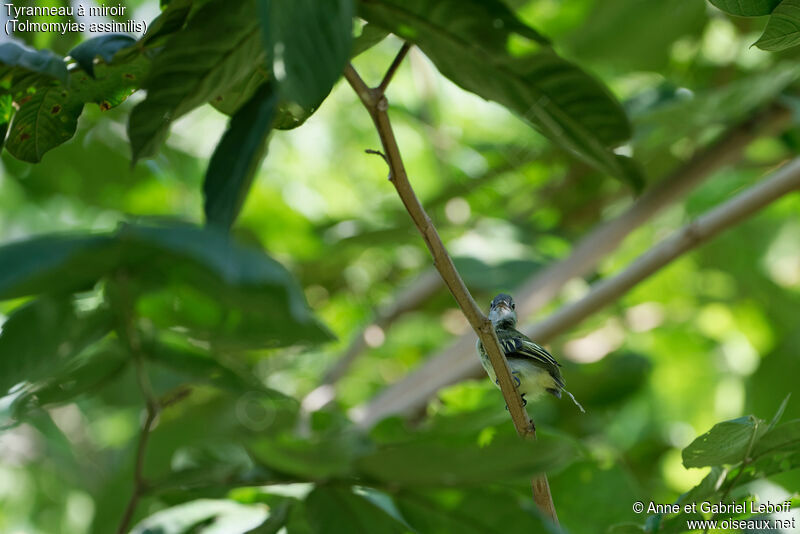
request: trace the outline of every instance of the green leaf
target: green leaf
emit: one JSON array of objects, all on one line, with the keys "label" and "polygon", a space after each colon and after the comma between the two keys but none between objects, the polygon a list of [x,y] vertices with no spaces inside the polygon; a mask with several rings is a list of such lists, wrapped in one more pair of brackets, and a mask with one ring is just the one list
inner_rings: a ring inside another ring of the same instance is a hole
[{"label": "green leaf", "polygon": [[71,138],[77,129],[77,121],[83,109],[83,103],[69,98],[69,92],[59,85],[53,85],[49,87],[42,87],[20,100],[21,105],[12,119],[5,147],[15,158],[32,163],[38,163],[46,152]]},{"label": "green leaf", "polygon": [[[0,300],[42,293],[67,293],[89,289],[99,281],[122,270],[127,272],[132,284],[144,297],[145,315],[161,327],[184,326],[200,336],[222,343],[228,340],[250,347],[278,346],[295,343],[314,343],[331,339],[330,333],[311,314],[302,291],[285,268],[261,251],[240,246],[224,233],[216,229],[174,224],[157,226],[126,225],[116,232],[105,235],[57,235],[45,236],[0,247]],[[208,314],[202,304],[210,305]]]},{"label": "green leaf", "polygon": [[235,392],[246,393],[252,391],[258,391],[275,395],[278,399],[280,394],[266,388],[253,376],[240,371],[215,358],[207,352],[186,343],[164,340],[152,340],[144,344],[143,352],[146,357],[157,363],[168,367],[197,381],[207,382],[220,388]]},{"label": "green leaf", "polygon": [[66,298],[43,297],[24,305],[13,312],[2,326],[0,333],[0,396],[6,393],[9,388],[22,381],[34,382],[57,373],[85,348],[109,333],[112,327],[110,312],[102,308],[83,314],[76,311],[72,301]]},{"label": "green leaf", "polygon": [[102,342],[88,347],[79,358],[75,358],[64,366],[63,370],[38,381],[27,389],[13,401],[12,412],[16,419],[23,419],[36,409],[70,402],[84,394],[95,391],[106,384],[121,373],[129,361],[128,354],[115,343]]},{"label": "green leaf", "polygon": [[134,108],[130,116],[128,128],[134,160],[154,155],[167,136],[172,121],[223,93],[253,71],[256,66],[263,63],[265,58],[253,1],[230,2],[223,0],[211,0],[199,8],[183,30],[170,36],[163,49],[155,58],[149,75],[143,86],[147,91],[147,98]]},{"label": "green leaf", "polygon": [[746,17],[769,15],[782,0],[709,0],[712,5],[729,14]]},{"label": "green leaf", "polygon": [[94,78],[94,59],[98,56],[107,63],[111,63],[116,53],[120,50],[136,43],[136,39],[127,35],[121,34],[104,34],[85,41],[74,48],[68,54],[73,58],[84,71]]},{"label": "green leaf", "polygon": [[39,74],[66,83],[68,76],[66,65],[63,59],[49,50],[36,50],[15,42],[0,43],[0,79],[5,79],[9,74],[15,77],[29,73]]},{"label": "green leaf", "polygon": [[624,111],[607,89],[590,75],[556,55],[544,38],[521,22],[498,0],[442,0],[433,6],[425,0],[371,0],[360,3],[360,15],[371,23],[378,25],[419,46],[430,58],[442,73],[464,89],[501,104],[518,114],[563,148],[601,170],[615,176],[624,177],[625,171],[610,148],[630,138],[630,126]]},{"label": "green leaf", "polygon": [[0,248],[0,300],[42,293],[66,293],[89,289],[102,277],[112,270],[120,261],[119,250],[115,249],[114,238],[110,236],[98,235],[56,235],[38,237],[5,245]]},{"label": "green leaf", "polygon": [[162,13],[151,22],[141,40],[141,44],[145,46],[154,45],[156,40],[176,32],[182,29],[191,12],[193,0],[172,0],[166,7],[162,1]]},{"label": "green leaf", "polygon": [[321,534],[352,534],[395,533],[402,534],[408,532],[407,527],[388,514],[381,508],[361,496],[354,494],[350,488],[336,487],[317,487],[306,497],[306,507],[313,532]]},{"label": "green leaf", "polygon": [[613,525],[605,532],[608,534],[643,534],[647,531],[643,527],[634,523],[628,523],[621,523]]},{"label": "green leaf", "polygon": [[751,415],[719,423],[713,426],[710,431],[698,437],[682,451],[683,463],[686,468],[711,466],[725,464],[733,464],[743,461],[751,451],[753,443],[765,432],[765,426],[755,417]]},{"label": "green leaf", "polygon": [[800,0],[782,0],[778,6],[772,12],[762,35],[754,44],[763,50],[772,51],[778,51],[795,46],[800,42]]},{"label": "green leaf", "polygon": [[130,534],[211,534],[215,533],[236,534],[243,534],[263,523],[268,518],[269,513],[265,504],[246,505],[227,500],[200,499],[162,510],[148,517],[134,527]]},{"label": "green leaf", "polygon": [[279,472],[310,480],[322,480],[330,478],[349,476],[353,471],[353,462],[368,449],[369,445],[364,437],[354,432],[328,433],[322,435],[316,435],[306,439],[299,438],[289,434],[283,434],[257,440],[249,445],[253,457],[263,465]]},{"label": "green leaf", "polygon": [[333,86],[340,77],[351,53],[352,33],[352,21],[354,14],[353,0],[260,0],[259,11],[267,53],[272,59],[272,72],[279,83],[280,91],[284,99],[294,102],[304,109],[316,109],[330,92]]},{"label": "green leaf", "polygon": [[406,521],[420,533],[431,534],[485,534],[499,532],[506,534],[548,533],[553,534],[564,532],[538,514],[530,500],[521,498],[518,494],[507,490],[481,487],[457,491],[413,491],[403,490],[396,495],[394,500]]},{"label": "green leaf", "polygon": [[14,113],[13,102],[11,95],[5,94],[0,94],[0,150],[4,146],[9,124]]},{"label": "green leaf", "polygon": [[769,454],[791,452],[800,452],[800,419],[795,419],[775,427],[764,434],[759,440],[753,450],[753,456],[760,457]]},{"label": "green leaf", "polygon": [[791,393],[788,393],[779,406],[778,410],[777,410],[769,424],[767,430],[772,430],[779,422],[786,408],[791,397]]},{"label": "green leaf", "polygon": [[357,463],[359,470],[367,476],[394,486],[466,486],[529,478],[533,474],[554,470],[566,464],[574,454],[573,448],[566,440],[545,436],[534,442],[523,441],[515,435],[504,434],[495,437],[487,447],[480,447],[475,443],[460,443],[434,436],[428,436],[403,443],[383,445],[378,450],[359,459]]},{"label": "green leaf", "polygon": [[216,225],[227,230],[231,227],[241,209],[256,173],[266,153],[268,136],[275,110],[277,95],[270,85],[264,84],[258,92],[233,116],[227,129],[212,155],[205,178],[203,189],[205,199],[204,208],[207,223]]}]

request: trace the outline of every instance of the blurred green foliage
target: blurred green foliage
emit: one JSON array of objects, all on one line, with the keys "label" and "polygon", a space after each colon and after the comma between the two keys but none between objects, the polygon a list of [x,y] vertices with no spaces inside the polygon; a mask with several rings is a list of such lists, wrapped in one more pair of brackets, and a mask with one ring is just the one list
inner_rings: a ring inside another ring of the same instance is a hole
[{"label": "blurred green foliage", "polygon": [[[572,281],[541,314],[583,295],[591,282],[614,274],[673,230],[744,189],[798,151],[798,48],[791,48],[792,1],[512,0],[505,2],[336,1],[336,16],[303,17],[314,3],[257,2],[127,0],[125,19],[147,20],[150,31],[136,42],[70,33],[21,33],[0,46],[0,123],[6,132],[0,174],[0,507],[0,532],[95,534],[115,531],[131,495],[144,405],[142,382],[163,407],[149,438],[142,470],[147,483],[130,525],[137,534],[199,532],[557,532],[540,518],[530,498],[529,476],[546,469],[563,530],[574,533],[653,531],[680,532],[689,516],[635,514],[632,502],[678,503],[724,499],[796,500],[800,485],[800,403],[791,394],[800,375],[800,197],[791,195],[641,283],[619,301],[558,338],[550,348],[588,414],[580,415],[570,403],[545,400],[528,406],[542,438],[533,445],[516,439],[501,398],[487,379],[445,388],[416,418],[387,418],[369,431],[354,428],[346,414],[441,350],[468,326],[441,286],[387,324],[366,329],[364,353],[335,386],[336,402],[308,415],[300,405],[357,334],[431,268],[427,251],[388,181],[383,160],[362,152],[379,144],[370,119],[346,83],[335,83],[350,46],[349,13],[356,11],[353,63],[365,79],[377,84],[401,44],[388,30],[416,43],[388,90],[392,119],[409,176],[478,302],[520,286],[544,266],[568,255],[580,237],[636,200],[629,182],[651,187],[736,124],[781,104],[795,114],[787,126],[758,136],[737,159],[632,234],[584,280]],[[274,69],[275,45],[294,42],[281,72]],[[299,28],[282,25],[263,39],[274,11]],[[307,42],[304,24],[327,29]]]}]

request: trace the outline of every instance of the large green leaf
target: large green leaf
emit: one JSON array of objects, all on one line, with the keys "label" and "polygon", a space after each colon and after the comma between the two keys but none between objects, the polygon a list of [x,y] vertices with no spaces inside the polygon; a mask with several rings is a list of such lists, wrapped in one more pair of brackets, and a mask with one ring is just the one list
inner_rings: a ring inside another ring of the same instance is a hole
[{"label": "large green leaf", "polygon": [[800,41],[800,0],[782,0],[778,6],[772,12],[762,35],[754,44],[763,50],[774,51],[779,51],[797,45]]},{"label": "large green leaf", "polygon": [[443,74],[465,89],[506,106],[528,121],[563,148],[609,174],[624,177],[625,172],[610,148],[623,142],[630,137],[630,125],[620,105],[605,87],[587,73],[559,57],[539,34],[522,23],[499,0],[444,0],[432,4],[424,0],[367,0],[360,4],[360,15],[371,23],[378,25],[419,46],[431,59]]},{"label": "large green leaf", "polygon": [[355,494],[350,488],[342,487],[318,487],[306,497],[306,507],[309,519],[314,532],[318,534],[363,534],[384,533],[389,534],[395,533],[402,534],[410,531],[407,527],[389,514],[383,509],[364,497]]},{"label": "large green leaf", "polygon": [[474,442],[468,443],[456,442],[436,436],[428,436],[402,443],[384,445],[374,452],[359,459],[357,463],[359,470],[367,476],[393,486],[456,486],[475,485],[529,478],[533,474],[554,470],[566,464],[574,454],[574,448],[563,439],[543,437],[535,442],[520,440],[516,435],[504,434],[495,437],[488,446],[480,447]]},{"label": "large green leaf", "polygon": [[351,53],[352,23],[354,12],[353,0],[260,0],[260,13],[266,49],[272,61],[272,71],[279,85],[282,96],[304,108],[313,110],[320,105],[340,77]]},{"label": "large green leaf", "polygon": [[750,452],[758,437],[764,433],[766,426],[758,419],[751,415],[716,424],[706,433],[698,437],[682,451],[683,463],[685,467],[701,467],[728,464],[733,464],[743,461]]},{"label": "large green leaf", "polygon": [[75,292],[88,289],[120,263],[120,256],[113,237],[108,235],[61,235],[43,236],[4,245],[0,249],[0,300],[43,293]]},{"label": "large green leaf", "polygon": [[105,336],[113,328],[109,311],[102,308],[86,314],[77,312],[71,299],[63,298],[43,297],[22,306],[11,314],[0,330],[0,396],[4,395],[9,388],[22,381],[34,382],[58,372],[86,347]]},{"label": "large green leaf", "polygon": [[[276,346],[300,342],[317,342],[330,339],[330,334],[310,313],[301,290],[286,269],[261,251],[240,246],[219,230],[176,224],[156,226],[126,225],[112,234],[83,236],[69,235],[44,236],[0,247],[0,300],[40,293],[65,293],[88,289],[101,280],[125,272],[131,283],[144,297],[146,315],[159,326],[183,326],[215,341],[242,340],[249,346]],[[210,303],[213,307],[207,315],[199,304]],[[154,295],[156,306],[147,295]]]},{"label": "large green leaf", "polygon": [[58,56],[49,50],[36,50],[16,42],[8,42],[0,44],[0,80],[6,80],[9,75],[13,77],[32,72],[63,82],[67,81],[68,74],[64,59]]},{"label": "large green leaf", "polygon": [[154,60],[150,73],[144,84],[148,96],[131,113],[128,129],[134,160],[154,155],[167,136],[172,121],[214,98],[236,84],[265,59],[253,0],[245,0],[233,3],[223,0],[210,0],[197,10],[184,29],[170,36],[163,49]]},{"label": "large green leaf", "polygon": [[260,525],[268,518],[269,513],[265,505],[246,505],[227,500],[200,499],[162,510],[145,519],[135,526],[130,534],[243,534]]},{"label": "large green leaf", "polygon": [[428,534],[486,534],[494,532],[501,532],[505,534],[560,533],[561,529],[539,516],[531,502],[510,491],[485,488],[473,488],[457,492],[451,491],[402,491],[396,495],[394,500],[403,516],[417,532]]},{"label": "large green leaf", "polygon": [[230,228],[235,220],[244,202],[255,175],[266,153],[268,138],[277,100],[277,95],[272,86],[265,83],[258,92],[233,116],[227,129],[212,155],[205,178],[203,189],[205,198],[204,207],[207,223],[226,229]]},{"label": "large green leaf", "polygon": [[782,0],[709,0],[709,2],[721,10],[733,15],[749,17],[766,15],[770,14]]},{"label": "large green leaf", "polygon": [[85,41],[71,50],[68,55],[73,58],[83,70],[87,72],[91,77],[94,77],[94,60],[98,56],[107,63],[111,63],[116,53],[122,49],[132,45],[137,41],[128,35],[120,34],[104,34]]},{"label": "large green leaf", "polygon": [[352,431],[346,432],[316,435],[306,439],[287,434],[266,437],[252,442],[249,447],[255,459],[268,468],[283,473],[311,480],[323,480],[334,477],[344,477],[353,474],[353,462],[368,450],[370,445],[362,435]]}]

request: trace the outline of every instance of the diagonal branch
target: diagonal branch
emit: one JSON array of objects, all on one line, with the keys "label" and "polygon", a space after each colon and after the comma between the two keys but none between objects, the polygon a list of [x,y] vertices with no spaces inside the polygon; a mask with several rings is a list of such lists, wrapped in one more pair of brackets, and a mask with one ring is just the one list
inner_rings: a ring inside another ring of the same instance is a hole
[{"label": "diagonal branch", "polygon": [[[585,275],[597,266],[600,260],[615,250],[628,234],[651,219],[665,207],[680,199],[720,168],[737,160],[747,145],[759,136],[777,130],[789,120],[790,114],[784,106],[772,105],[731,128],[709,147],[700,152],[679,168],[659,181],[618,217],[600,225],[577,243],[568,257],[537,273],[515,293],[521,317],[530,316],[551,302],[569,280]],[[474,345],[474,337],[469,333],[459,338],[442,352],[429,358],[421,367],[402,380],[387,388],[366,405],[354,409],[354,416],[366,427],[393,413],[410,413],[425,405],[430,397],[443,387],[479,373],[479,367],[475,365],[467,372],[462,368],[476,362],[465,360],[462,356]],[[536,336],[538,342],[546,341]]]},{"label": "diagonal branch", "polygon": [[[435,227],[419,201],[409,181],[388,115],[388,102],[384,94],[385,87],[398,63],[407,52],[408,46],[404,45],[386,76],[380,86],[374,89],[369,88],[350,64],[345,68],[344,76],[353,88],[371,117],[378,133],[390,168],[390,179],[406,209],[420,232],[434,260],[434,265],[465,316],[484,346],[496,374],[501,391],[518,434],[525,438],[535,438],[535,427],[525,411],[521,397],[513,382],[510,371],[492,324],[478,307],[455,267]],[[534,498],[542,511],[556,523],[558,522],[546,478],[542,476],[533,480]]]},{"label": "diagonal branch", "polygon": [[[522,330],[526,335],[543,343],[574,326],[597,311],[616,300],[637,284],[685,253],[746,218],[784,195],[800,188],[800,157],[788,163],[761,182],[753,186],[699,218],[643,254],[618,275],[595,284],[587,295],[580,300],[564,306],[544,320]],[[390,413],[407,412],[426,404],[429,397],[444,385],[477,376],[480,368],[467,358],[445,360],[439,357],[426,366],[427,377],[435,377],[425,382],[417,382],[412,395],[396,396],[392,400],[400,406],[390,410],[385,409],[385,399],[381,399],[381,404],[373,403],[360,414],[360,423],[369,426]]]}]

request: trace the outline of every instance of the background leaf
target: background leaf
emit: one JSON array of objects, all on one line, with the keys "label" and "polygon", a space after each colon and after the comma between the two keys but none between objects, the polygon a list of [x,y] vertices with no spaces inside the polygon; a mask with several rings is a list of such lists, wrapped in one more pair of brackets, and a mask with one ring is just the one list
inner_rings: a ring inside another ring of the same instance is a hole
[{"label": "background leaf", "polygon": [[782,0],[778,6],[772,12],[762,35],[754,44],[763,50],[774,51],[784,50],[800,43],[800,0]]},{"label": "background leaf", "polygon": [[[465,89],[504,105],[535,126],[558,145],[608,174],[624,178],[625,173],[608,147],[620,144],[630,136],[630,126],[623,110],[607,90],[585,72],[557,56],[538,33],[523,24],[502,4],[494,0],[488,2],[447,0],[436,3],[434,9],[425,1],[371,0],[360,4],[360,15],[370,22],[383,27],[419,46],[443,74]],[[487,25],[485,20],[500,20],[499,24]]]},{"label": "background leaf", "polygon": [[320,105],[340,77],[351,52],[352,32],[352,21],[354,13],[353,0],[330,0],[323,2],[312,0],[260,0],[260,16],[267,52],[272,61],[272,71],[279,85],[282,96],[306,109],[315,109]]},{"label": "background leaf", "polygon": [[94,77],[94,59],[98,56],[107,63],[111,63],[116,53],[120,50],[130,46],[136,42],[136,39],[124,34],[105,34],[85,41],[71,50],[69,54],[79,65],[79,66],[91,76]]},{"label": "background leaf", "polygon": [[231,3],[221,0],[209,0],[194,13],[183,30],[170,36],[163,52],[156,57],[143,87],[147,92],[147,98],[131,112],[128,129],[134,160],[154,155],[167,136],[171,122],[234,85],[257,65],[262,64],[265,56],[261,42],[253,0]]},{"label": "background leaf", "polygon": [[765,432],[765,428],[754,415],[723,422],[714,425],[710,431],[698,437],[682,451],[684,467],[699,467],[737,463],[743,460],[747,454],[752,443]]},{"label": "background leaf", "polygon": [[709,0],[711,4],[723,11],[733,15],[749,17],[754,16],[768,15],[774,10],[777,5],[781,3],[781,0]]},{"label": "background leaf", "polygon": [[229,126],[217,146],[209,164],[204,183],[204,207],[207,223],[217,225],[226,229],[231,227],[243,204],[253,179],[266,153],[267,141],[275,111],[277,96],[271,85],[264,84],[258,92],[232,117]]}]

